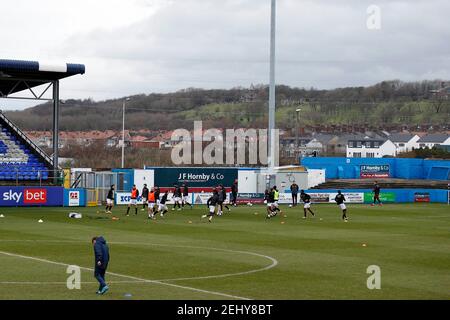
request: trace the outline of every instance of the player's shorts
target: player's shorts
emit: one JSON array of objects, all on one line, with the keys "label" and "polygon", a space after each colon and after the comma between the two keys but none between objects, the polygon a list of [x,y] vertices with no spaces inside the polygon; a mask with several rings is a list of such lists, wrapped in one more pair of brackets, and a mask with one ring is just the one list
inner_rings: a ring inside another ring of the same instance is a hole
[{"label": "player's shorts", "polygon": [[309,209],[311,207],[311,203],[304,203],[304,209]]},{"label": "player's shorts", "polygon": [[339,204],[339,206],[341,210],[345,210],[346,209],[346,205],[343,203],[341,204]]},{"label": "player's shorts", "polygon": [[155,207],[155,203],[154,202],[150,202],[149,204],[148,202],[148,206],[151,210],[152,209]]},{"label": "player's shorts", "polygon": [[269,202],[267,202],[267,207],[272,207],[273,203]]},{"label": "player's shorts", "polygon": [[132,199],[134,198],[130,199],[130,204],[132,205],[136,205],[137,203],[137,199]]},{"label": "player's shorts", "polygon": [[165,211],[167,210],[168,212],[168,208],[166,204],[159,204],[158,207],[159,211]]},{"label": "player's shorts", "polygon": [[278,207],[277,208],[279,207],[278,200],[273,203],[274,207]]},{"label": "player's shorts", "polygon": [[209,211],[211,214],[215,212],[215,209],[216,207],[212,205],[209,206]]},{"label": "player's shorts", "polygon": [[185,202],[189,202],[189,196],[183,196],[183,201]]},{"label": "player's shorts", "polygon": [[144,204],[148,203],[148,199],[144,197],[142,199]]},{"label": "player's shorts", "polygon": [[175,203],[176,203],[181,201],[181,198],[179,197],[175,197],[173,198]]},{"label": "player's shorts", "polygon": [[112,206],[114,204],[114,200],[112,199],[106,199],[106,203],[108,206]]}]

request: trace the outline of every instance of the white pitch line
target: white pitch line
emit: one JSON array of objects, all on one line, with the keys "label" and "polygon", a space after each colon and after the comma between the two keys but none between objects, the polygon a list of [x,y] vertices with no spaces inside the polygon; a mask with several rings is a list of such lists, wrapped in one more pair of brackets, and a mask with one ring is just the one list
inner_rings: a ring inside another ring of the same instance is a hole
[{"label": "white pitch line", "polygon": [[[271,269],[278,265],[278,261],[275,259],[269,256],[254,253],[250,253],[253,255],[258,256],[265,258],[266,258],[272,261],[272,264],[262,268],[246,271],[241,272],[233,273],[218,275],[205,276],[193,277],[180,278],[166,279],[160,279],[156,281],[172,281],[193,280],[208,279],[219,278],[230,277],[250,274]],[[241,253],[245,253],[250,254],[249,252],[239,251],[234,251],[232,252]]]},{"label": "white pitch line", "polygon": [[[229,277],[251,274],[254,273],[268,270],[273,268],[278,265],[278,261],[275,258],[265,255],[248,251],[240,251],[228,249],[216,248],[212,247],[192,246],[177,245],[165,244],[147,243],[131,242],[116,242],[112,241],[108,244],[129,245],[157,246],[166,247],[183,248],[198,249],[213,250],[218,251],[251,255],[264,258],[270,260],[272,263],[266,267],[245,271],[235,273],[231,273],[218,275],[203,276],[193,277],[175,278],[169,279],[156,279],[151,281],[175,281],[192,280],[209,279]],[[0,240],[0,242],[16,242],[20,241],[33,242],[58,242],[58,240]],[[78,243],[81,241],[71,240],[61,240],[61,242],[70,243]]]},{"label": "white pitch line", "polygon": [[[215,248],[211,247],[191,246],[176,245],[164,244],[153,244],[141,243],[141,245],[158,246],[180,248],[203,249],[242,254],[251,255],[261,257],[272,261],[272,263],[265,267],[257,269],[247,271],[218,275],[205,276],[195,277],[177,278],[169,279],[159,279],[154,281],[173,281],[190,280],[205,279],[220,278],[236,276],[249,274],[267,270],[271,269],[278,265],[278,261],[274,258],[269,256],[248,251],[240,251],[228,249]],[[139,245],[139,243],[129,242],[109,242],[112,244],[124,244]]]},{"label": "white pitch line", "polygon": [[[42,282],[22,281],[0,281],[0,285],[60,285],[64,284],[65,286],[68,282],[61,282],[54,281]],[[108,281],[108,283],[115,284],[122,284],[141,283],[146,283],[143,281]],[[81,284],[96,284],[99,282],[89,281],[81,281]]]},{"label": "white pitch line", "polygon": [[[112,275],[119,277],[131,279],[149,283],[164,285],[187,290],[209,294],[217,295],[234,299],[247,300],[252,300],[249,298],[241,297],[223,293],[212,291],[205,290],[191,287],[178,285],[170,283],[165,283],[160,281],[154,280],[150,280],[133,276],[125,275],[111,272],[107,272],[107,274]],[[66,267],[71,265],[69,264],[63,263],[49,260],[40,258],[22,255],[12,253],[3,251],[0,251],[0,255],[1,254],[13,257],[21,258],[56,265],[64,266]],[[94,271],[94,269],[85,267],[80,267],[81,269],[89,271]]]}]

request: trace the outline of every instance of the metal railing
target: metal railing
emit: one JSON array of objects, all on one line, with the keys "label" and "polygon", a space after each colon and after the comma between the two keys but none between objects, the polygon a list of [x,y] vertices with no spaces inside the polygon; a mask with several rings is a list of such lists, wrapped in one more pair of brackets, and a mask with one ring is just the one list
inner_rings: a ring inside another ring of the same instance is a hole
[{"label": "metal railing", "polygon": [[34,148],[36,152],[52,166],[53,166],[53,160],[39,147],[30,139],[15,125],[8,119],[5,117],[1,110],[0,111],[0,119],[1,119],[11,128],[15,131],[17,135],[21,137],[24,141]]},{"label": "metal railing", "polygon": [[[0,175],[0,183],[4,185],[10,185],[15,184],[15,186],[27,185],[46,186],[60,186],[64,185],[65,178],[65,174],[63,170],[30,170],[24,171],[16,168],[14,171]],[[33,178],[30,178],[29,172],[31,172]]]},{"label": "metal railing", "polygon": [[88,202],[91,206],[94,203],[101,204],[106,201],[106,196],[109,189],[112,184],[114,184],[117,186],[118,180],[118,173],[102,171],[96,172],[75,171],[71,173],[70,182],[70,188],[85,188],[87,191]]}]

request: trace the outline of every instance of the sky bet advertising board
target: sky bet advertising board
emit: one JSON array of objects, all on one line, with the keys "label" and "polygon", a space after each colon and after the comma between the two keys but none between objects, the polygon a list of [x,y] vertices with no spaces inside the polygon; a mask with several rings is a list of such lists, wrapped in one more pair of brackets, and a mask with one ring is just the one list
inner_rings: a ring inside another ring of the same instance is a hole
[{"label": "sky bet advertising board", "polygon": [[228,168],[155,168],[155,185],[162,187],[171,187],[175,184],[181,185],[185,183],[192,188],[199,188],[214,187],[222,183],[226,187],[230,187],[238,177],[238,170],[234,168],[226,169]]},{"label": "sky bet advertising board", "polygon": [[0,206],[63,206],[63,187],[42,187],[34,186],[32,187],[0,187]]},{"label": "sky bet advertising board", "polygon": [[360,168],[360,177],[363,178],[389,178],[390,174],[389,165],[361,165]]}]

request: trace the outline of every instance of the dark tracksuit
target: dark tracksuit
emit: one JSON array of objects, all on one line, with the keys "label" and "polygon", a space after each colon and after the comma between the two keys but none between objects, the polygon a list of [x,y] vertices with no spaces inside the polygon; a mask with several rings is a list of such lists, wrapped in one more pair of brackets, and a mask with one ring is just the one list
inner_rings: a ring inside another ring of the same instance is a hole
[{"label": "dark tracksuit", "polygon": [[375,204],[377,200],[379,204],[380,203],[381,203],[379,196],[380,192],[380,188],[378,184],[377,183],[374,187],[373,191],[374,193],[374,199],[373,203]]},{"label": "dark tracksuit", "polygon": [[[219,195],[216,191],[207,201],[207,207],[209,208],[211,206],[216,206],[219,202]],[[213,216],[214,215],[214,211],[212,214],[210,211],[209,216]]]},{"label": "dark tracksuit", "polygon": [[142,197],[147,199],[148,200],[149,189],[146,187],[145,186],[142,190]]},{"label": "dark tracksuit", "polygon": [[297,205],[298,193],[299,189],[298,185],[294,184],[292,184],[290,188],[292,195],[292,205],[295,206]]},{"label": "dark tracksuit", "polygon": [[[300,197],[304,204],[310,203],[311,201],[311,196],[305,193],[301,193],[300,196]],[[308,216],[307,215],[307,210],[309,210],[313,217],[314,215],[313,211],[309,208],[304,208],[304,217]]]},{"label": "dark tracksuit", "polygon": [[[184,206],[185,202],[184,197],[187,197],[189,194],[189,190],[187,186],[184,186],[183,189],[183,197],[182,206]],[[190,205],[189,202],[186,201],[186,204]]]},{"label": "dark tracksuit", "polygon": [[[109,253],[109,249],[105,239],[101,236],[96,239],[94,247],[95,265],[94,271],[94,275],[100,284],[99,291],[106,285],[105,279],[105,275],[108,265],[110,258]],[[100,262],[100,265],[97,263]]]},{"label": "dark tracksuit", "polygon": [[[223,189],[219,190],[218,193],[218,204],[220,207],[220,211],[222,212],[223,210],[225,200],[226,202],[227,197],[227,193],[224,187]],[[228,206],[226,204],[225,207],[229,210]]]},{"label": "dark tracksuit", "polygon": [[218,193],[218,203],[219,205],[223,204],[224,200],[224,199],[223,195],[224,196],[222,191],[221,189]]},{"label": "dark tracksuit", "polygon": [[165,205],[167,201],[168,196],[169,195],[165,193],[165,195],[164,193],[160,201],[160,204]]},{"label": "dark tracksuit", "polygon": [[[342,194],[337,194],[335,198],[335,200],[338,206],[339,205],[340,205],[344,203],[345,200],[346,202],[345,196]],[[346,209],[341,211],[343,211],[342,219],[347,219],[346,213]]]},{"label": "dark tracksuit", "polygon": [[[114,201],[114,197],[115,191],[113,188],[109,188],[111,189],[109,190],[107,195],[107,199],[111,200],[112,202]],[[106,211],[111,210],[112,210],[112,205],[108,205],[107,203],[106,207]]]},{"label": "dark tracksuit", "polygon": [[237,197],[238,189],[237,183],[234,183],[231,187],[231,191],[232,195],[231,199],[231,203],[235,205],[237,201]]},{"label": "dark tracksuit", "polygon": [[[268,194],[268,203],[271,204],[275,203],[275,193],[274,191],[270,191]],[[277,212],[274,208],[270,207],[270,211],[274,214],[275,214],[276,216]]]},{"label": "dark tracksuit", "polygon": [[[168,195],[167,193],[164,193],[159,203],[162,205],[165,205],[167,201]],[[167,211],[168,210],[164,210],[160,213],[164,215]],[[159,198],[159,193],[158,195],[158,200]],[[158,193],[160,192],[159,190]],[[155,197],[156,199],[156,194]]]},{"label": "dark tracksuit", "polygon": [[[181,198],[182,196],[181,188],[179,187],[175,187],[173,195],[174,198]],[[176,202],[175,202],[173,206],[173,208],[176,208],[178,206],[180,209],[181,207],[180,203]]]},{"label": "dark tracksuit", "polygon": [[264,202],[265,200],[268,204],[269,198],[269,191],[266,190],[264,194]]},{"label": "dark tracksuit", "polygon": [[301,200],[305,203],[309,203],[311,198],[308,194],[304,193],[300,195]]},{"label": "dark tracksuit", "polygon": [[[146,187],[145,186],[142,190],[142,197],[144,201],[148,201],[149,189]],[[148,204],[144,202],[143,203],[143,208],[146,208],[144,207],[148,206]]]},{"label": "dark tracksuit", "polygon": [[174,191],[174,197],[181,197],[182,195],[181,189],[180,187],[176,187]]},{"label": "dark tracksuit", "polygon": [[227,198],[227,193],[225,188],[224,187],[221,191],[223,200],[223,202],[225,202]]},{"label": "dark tracksuit", "polygon": [[166,204],[167,198],[168,198],[168,194],[164,194],[161,199],[160,202],[162,204]]},{"label": "dark tracksuit", "polygon": [[108,192],[107,197],[107,199],[113,200],[114,202],[114,198],[115,190],[111,188]]},{"label": "dark tracksuit", "polygon": [[[221,191],[223,200],[222,201],[221,207],[222,205],[223,207],[223,202],[224,204],[227,199],[227,192],[225,188],[224,187]],[[229,211],[229,208],[226,204],[225,206]]]},{"label": "dark tracksuit", "polygon": [[335,198],[335,203],[336,201],[337,205],[339,205],[345,202],[343,201],[346,201],[345,196],[342,194],[337,194]]}]

